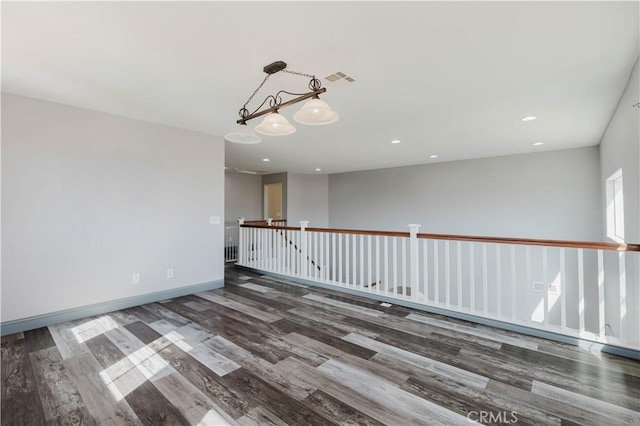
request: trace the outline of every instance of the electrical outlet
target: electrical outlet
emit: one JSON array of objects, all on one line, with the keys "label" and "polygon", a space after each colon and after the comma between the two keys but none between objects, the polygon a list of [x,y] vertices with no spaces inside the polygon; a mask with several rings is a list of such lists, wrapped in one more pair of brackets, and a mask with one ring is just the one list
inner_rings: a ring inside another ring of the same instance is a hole
[{"label": "electrical outlet", "polygon": [[139,284],[141,281],[141,274],[139,273],[134,273],[132,277],[132,283],[135,284]]},{"label": "electrical outlet", "polygon": [[221,223],[221,219],[220,216],[210,216],[210,224],[212,225],[219,224]]},{"label": "electrical outlet", "polygon": [[168,268],[166,272],[167,278],[170,279],[174,278],[174,269],[172,268]]}]

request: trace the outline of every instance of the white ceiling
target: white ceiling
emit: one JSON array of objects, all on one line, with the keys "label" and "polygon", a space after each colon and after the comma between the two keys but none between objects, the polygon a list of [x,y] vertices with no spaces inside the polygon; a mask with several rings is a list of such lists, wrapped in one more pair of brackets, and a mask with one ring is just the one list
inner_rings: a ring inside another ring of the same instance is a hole
[{"label": "white ceiling", "polygon": [[[323,96],[342,116],[336,124],[317,127],[297,125],[297,134],[284,137],[265,137],[261,145],[226,144],[227,165],[239,169],[312,173],[316,167],[327,173],[597,145],[627,81],[639,51],[639,2],[630,2],[244,2],[70,2],[20,3],[2,2],[2,87],[4,91],[222,136],[234,126],[238,110],[263,79],[262,66],[283,59],[291,69],[324,77],[339,70],[356,79],[356,83],[335,85],[323,80],[327,93]],[[250,106],[257,107],[263,98],[280,90],[305,91],[308,79],[280,73],[271,78]],[[281,110],[290,120],[298,105]],[[532,114],[539,119],[524,124],[519,119]],[[542,147],[533,147],[532,142],[545,142]],[[398,145],[389,144],[392,139],[402,140]]]}]

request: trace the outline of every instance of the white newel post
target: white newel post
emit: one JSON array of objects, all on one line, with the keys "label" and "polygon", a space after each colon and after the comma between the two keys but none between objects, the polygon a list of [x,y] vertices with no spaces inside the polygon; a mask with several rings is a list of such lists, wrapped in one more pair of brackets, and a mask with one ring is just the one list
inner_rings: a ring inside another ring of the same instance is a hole
[{"label": "white newel post", "polygon": [[307,259],[307,236],[306,229],[310,221],[300,221],[300,229],[301,233],[300,244],[301,245],[300,250],[300,254],[301,258],[300,262],[301,268],[301,274],[305,277],[309,277],[309,263]]},{"label": "white newel post", "polygon": [[245,229],[241,226],[244,224],[245,218],[241,216],[238,220],[238,236],[237,249],[236,247],[237,253],[237,263],[241,265],[245,265],[246,263],[245,261],[246,257],[245,252],[246,248],[245,235]]},{"label": "white newel post", "polygon": [[268,218],[267,220],[267,224],[268,226],[272,226],[272,222],[273,220],[272,218]]},{"label": "white newel post", "polygon": [[411,297],[414,299],[418,299],[419,279],[419,246],[417,237],[418,231],[421,225],[415,224],[409,224],[408,226],[410,230],[410,241],[409,246],[410,254],[409,258],[410,262],[410,277]]}]

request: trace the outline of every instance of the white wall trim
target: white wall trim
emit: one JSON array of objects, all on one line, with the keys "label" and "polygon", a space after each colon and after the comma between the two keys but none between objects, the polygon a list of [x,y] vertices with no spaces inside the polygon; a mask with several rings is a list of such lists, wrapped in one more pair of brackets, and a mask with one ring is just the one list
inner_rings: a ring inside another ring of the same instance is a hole
[{"label": "white wall trim", "polygon": [[224,280],[218,280],[198,284],[150,293],[83,306],[25,318],[21,319],[4,322],[0,324],[0,335],[4,336],[15,333],[21,332],[78,319],[107,313],[118,310],[182,296],[220,288],[224,287]]}]

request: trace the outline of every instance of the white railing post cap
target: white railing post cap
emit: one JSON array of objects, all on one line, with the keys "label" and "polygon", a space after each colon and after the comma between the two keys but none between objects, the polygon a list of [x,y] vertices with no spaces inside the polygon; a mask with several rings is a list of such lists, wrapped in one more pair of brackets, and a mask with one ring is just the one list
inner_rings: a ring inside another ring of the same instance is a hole
[{"label": "white railing post cap", "polygon": [[305,230],[308,227],[309,221],[299,221],[301,230]]},{"label": "white railing post cap", "polygon": [[410,225],[406,225],[410,228],[410,233],[412,237],[415,237],[417,235],[418,231],[421,226],[420,224],[408,224]]},{"label": "white railing post cap", "polygon": [[240,217],[239,219],[238,217],[238,222],[240,225],[244,224],[245,220],[245,217]]},{"label": "white railing post cap", "polygon": [[273,220],[272,218],[268,218],[267,221],[268,226],[272,226],[272,220]]}]

